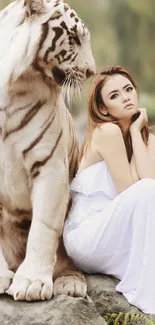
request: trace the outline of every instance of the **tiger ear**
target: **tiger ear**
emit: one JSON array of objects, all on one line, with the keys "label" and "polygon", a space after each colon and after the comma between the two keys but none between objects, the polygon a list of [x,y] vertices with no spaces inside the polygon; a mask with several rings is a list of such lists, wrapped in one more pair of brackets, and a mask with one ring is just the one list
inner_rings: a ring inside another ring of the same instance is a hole
[{"label": "tiger ear", "polygon": [[24,5],[26,9],[26,11],[29,17],[36,13],[38,13],[38,14],[43,12],[44,10],[44,4],[43,0],[24,0]]}]

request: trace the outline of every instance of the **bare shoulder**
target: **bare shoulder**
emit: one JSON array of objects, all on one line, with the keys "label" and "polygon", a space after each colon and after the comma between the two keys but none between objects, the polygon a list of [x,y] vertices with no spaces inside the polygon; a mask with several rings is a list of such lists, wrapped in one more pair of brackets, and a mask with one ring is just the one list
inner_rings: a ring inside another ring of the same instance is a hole
[{"label": "bare shoulder", "polygon": [[118,125],[108,122],[95,129],[93,133],[92,140],[92,146],[102,157],[104,159],[106,154],[110,151],[110,147],[113,152],[116,150],[117,151],[123,150],[121,149],[124,148],[124,142],[122,133],[120,128]]},{"label": "bare shoulder", "polygon": [[117,125],[113,123],[110,122],[102,124],[100,127],[99,127],[95,129],[94,133],[94,137],[96,138],[101,137],[99,138],[104,137],[108,138],[110,137],[114,138],[116,136],[121,136],[122,138],[122,133],[120,127]]}]

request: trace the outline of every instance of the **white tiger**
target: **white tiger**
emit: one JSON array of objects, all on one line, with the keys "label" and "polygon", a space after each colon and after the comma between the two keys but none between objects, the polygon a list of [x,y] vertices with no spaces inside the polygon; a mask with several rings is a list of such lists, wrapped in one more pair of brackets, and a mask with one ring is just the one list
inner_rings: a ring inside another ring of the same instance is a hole
[{"label": "white tiger", "polygon": [[12,3],[0,13],[0,293],[6,292],[13,296],[15,300],[38,300],[50,299],[53,294],[63,293],[78,296],[86,296],[86,283],[82,274],[75,268],[73,262],[66,256],[61,237],[69,196],[69,175],[71,180],[76,170],[77,154],[77,144],[71,117],[65,106],[62,94],[64,88],[69,89],[68,97],[70,97],[72,88],[77,93],[82,87],[84,80],[95,73],[95,65],[90,46],[90,37],[88,29],[74,11],[61,0],[20,0]]}]

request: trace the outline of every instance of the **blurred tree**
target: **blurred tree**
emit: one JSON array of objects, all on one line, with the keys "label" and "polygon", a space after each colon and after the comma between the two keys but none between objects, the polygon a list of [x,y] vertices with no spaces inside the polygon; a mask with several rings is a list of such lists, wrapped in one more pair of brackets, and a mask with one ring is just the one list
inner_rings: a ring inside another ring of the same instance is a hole
[{"label": "blurred tree", "polygon": [[154,54],[155,44],[155,36],[154,32],[155,26],[154,16],[155,10],[155,2],[152,0],[148,0],[147,2],[143,0],[119,0],[117,1],[111,0],[112,9],[112,22],[113,26],[116,26],[116,31],[117,37],[119,44],[119,63],[129,69],[133,74],[140,85],[140,89],[151,92],[154,91],[155,77],[154,69],[155,67],[155,58]]},{"label": "blurred tree", "polygon": [[[98,70],[101,70],[103,66],[117,64],[122,65],[129,70],[136,80],[141,92],[146,92],[151,95],[143,96],[143,100],[142,105],[145,106],[147,104],[150,108],[150,115],[155,117],[154,103],[155,105],[155,95],[153,97],[155,81],[155,31],[155,22],[154,18],[155,14],[155,0],[95,0],[97,1],[89,0],[79,0],[78,2],[75,0],[70,0],[69,2],[81,16],[88,25],[90,30],[92,31],[92,48],[96,61]],[[86,91],[84,96],[87,96]]]}]

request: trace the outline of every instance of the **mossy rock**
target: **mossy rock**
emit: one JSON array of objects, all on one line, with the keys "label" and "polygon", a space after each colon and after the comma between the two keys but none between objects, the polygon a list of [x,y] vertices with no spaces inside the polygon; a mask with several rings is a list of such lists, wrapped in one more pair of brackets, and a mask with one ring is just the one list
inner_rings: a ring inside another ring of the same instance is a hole
[{"label": "mossy rock", "polygon": [[155,322],[153,321],[145,315],[138,314],[134,313],[124,313],[120,312],[119,314],[108,314],[104,316],[105,321],[106,319],[107,325],[142,325],[155,325]]}]

